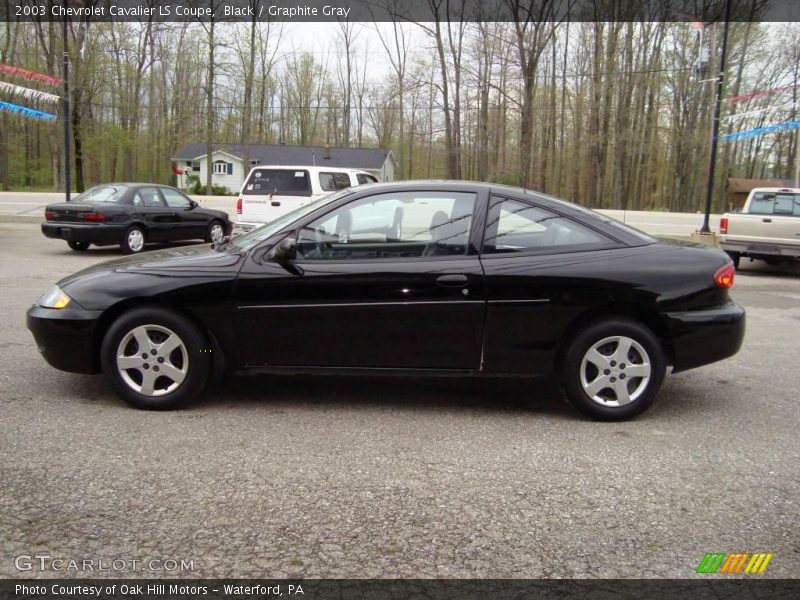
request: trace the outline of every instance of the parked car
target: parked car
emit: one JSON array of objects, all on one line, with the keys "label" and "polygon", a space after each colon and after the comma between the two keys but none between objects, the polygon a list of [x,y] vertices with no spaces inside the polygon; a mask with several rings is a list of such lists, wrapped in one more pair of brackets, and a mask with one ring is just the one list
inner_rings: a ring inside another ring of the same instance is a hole
[{"label": "parked car", "polygon": [[377,178],[368,172],[354,169],[335,168],[322,166],[275,166],[266,165],[253,168],[242,185],[237,203],[237,218],[234,229],[237,234],[249,231],[326,195],[348,187],[378,182]]},{"label": "parked car", "polygon": [[[515,188],[485,184],[446,182],[406,182],[345,189],[220,245],[159,251],[100,264],[61,280],[28,311],[27,323],[45,360],[58,369],[83,373],[103,372],[121,397],[136,408],[171,409],[200,395],[212,373],[235,371],[286,373],[337,372],[519,376],[556,375],[568,397],[578,409],[596,419],[617,420],[634,417],[652,403],[670,365],[674,373],[720,360],[737,353],[744,335],[745,311],[728,297],[734,276],[731,260],[720,250],[688,244],[662,242],[602,215],[547,196]],[[368,209],[387,218],[383,233],[357,231],[352,214]],[[391,213],[382,204],[404,207],[399,236],[388,235]]]},{"label": "parked car", "polygon": [[727,213],[721,217],[720,228],[721,239],[720,246],[731,258],[737,268],[741,257],[763,260],[772,265],[800,259],[800,188],[753,188],[741,212]]},{"label": "parked car", "polygon": [[46,221],[40,226],[45,236],[65,240],[72,250],[85,251],[93,244],[98,246],[119,245],[126,255],[141,252],[147,243],[198,239],[208,242],[218,242],[231,233],[232,224],[225,212],[200,207],[198,203],[173,187],[143,183],[114,183],[95,186],[74,198],[71,202],[48,205],[45,210]]}]

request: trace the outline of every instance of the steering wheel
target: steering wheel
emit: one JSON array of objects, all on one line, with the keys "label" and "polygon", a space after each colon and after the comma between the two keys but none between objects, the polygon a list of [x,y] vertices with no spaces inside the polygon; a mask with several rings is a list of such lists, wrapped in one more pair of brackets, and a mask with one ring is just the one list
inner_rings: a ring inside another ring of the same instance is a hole
[{"label": "steering wheel", "polygon": [[331,243],[325,239],[327,235],[326,231],[324,227],[319,227],[314,230],[315,236],[315,248],[319,258],[324,258],[328,251],[328,250],[332,249]]}]

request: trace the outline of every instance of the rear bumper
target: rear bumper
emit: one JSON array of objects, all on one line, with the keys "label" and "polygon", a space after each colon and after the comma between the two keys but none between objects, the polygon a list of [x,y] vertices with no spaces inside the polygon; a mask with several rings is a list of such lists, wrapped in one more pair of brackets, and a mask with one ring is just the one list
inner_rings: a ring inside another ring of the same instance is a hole
[{"label": "rear bumper", "polygon": [[265,224],[266,223],[260,222],[237,221],[233,223],[232,230],[232,235],[234,236],[249,232]]},{"label": "rear bumper", "polygon": [[89,311],[80,308],[48,309],[33,305],[27,313],[26,322],[44,359],[53,367],[63,371],[92,374],[100,371],[97,349],[97,319],[100,311]]},{"label": "rear bumper", "polygon": [[783,256],[796,258],[800,258],[800,243],[796,245],[781,244],[766,242],[752,242],[729,240],[723,238],[720,244],[720,249],[730,252],[736,252],[745,256],[759,256],[763,255],[774,256]]},{"label": "rear bumper", "polygon": [[84,242],[93,243],[99,245],[108,245],[120,243],[123,239],[126,227],[106,224],[80,224],[52,222],[47,221],[41,224],[42,233],[47,237],[69,241]]},{"label": "rear bumper", "polygon": [[712,363],[730,357],[737,353],[742,344],[745,331],[745,310],[734,302],[730,301],[723,306],[705,310],[667,313],[665,317],[672,338],[674,354],[673,373]]}]

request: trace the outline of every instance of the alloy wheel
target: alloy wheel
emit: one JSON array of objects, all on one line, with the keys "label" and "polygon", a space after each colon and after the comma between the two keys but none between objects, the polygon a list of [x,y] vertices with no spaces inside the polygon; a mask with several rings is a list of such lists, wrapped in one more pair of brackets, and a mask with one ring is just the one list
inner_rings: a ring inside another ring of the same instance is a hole
[{"label": "alloy wheel", "polygon": [[175,332],[163,326],[149,324],[136,327],[124,335],[117,348],[116,363],[119,374],[126,385],[136,392],[145,396],[156,397],[163,396],[176,390],[186,378],[189,365],[189,357],[185,344]]},{"label": "alloy wheel", "polygon": [[633,338],[622,336],[614,336],[601,339],[590,347],[583,357],[580,368],[580,383],[587,396],[598,405],[606,407],[620,407],[635,401],[645,392],[651,377],[651,360],[643,346]]}]

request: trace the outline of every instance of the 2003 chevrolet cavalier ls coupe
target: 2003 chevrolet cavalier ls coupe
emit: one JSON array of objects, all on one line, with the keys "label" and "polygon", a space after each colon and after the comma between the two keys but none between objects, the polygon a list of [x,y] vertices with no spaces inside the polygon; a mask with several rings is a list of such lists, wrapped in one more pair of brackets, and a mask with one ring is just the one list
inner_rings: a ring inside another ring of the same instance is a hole
[{"label": "2003 chevrolet cavalier ls coupe", "polygon": [[722,251],[684,244],[661,242],[604,216],[547,196],[515,188],[475,183],[416,182],[368,185],[330,195],[234,240],[208,246],[152,252],[99,264],[61,280],[28,311],[27,322],[45,359],[56,368],[83,373],[103,372],[124,401],[141,408],[169,409],[197,397],[209,379],[226,371],[257,370],[300,373],[325,371],[507,375],[556,375],[568,399],[585,414],[601,420],[621,420],[635,416],[651,404],[670,365],[675,372],[721,360],[738,352],[744,334],[745,312],[728,295],[735,271]]}]

